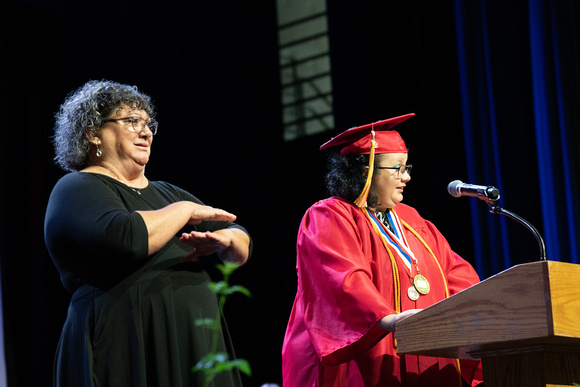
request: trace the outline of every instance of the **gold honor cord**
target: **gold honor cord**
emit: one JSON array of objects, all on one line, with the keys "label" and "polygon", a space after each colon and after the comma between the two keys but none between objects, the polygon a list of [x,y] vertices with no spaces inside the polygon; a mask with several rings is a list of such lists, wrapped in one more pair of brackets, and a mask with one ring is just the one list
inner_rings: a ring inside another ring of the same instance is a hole
[{"label": "gold honor cord", "polygon": [[445,275],[435,255],[431,249],[421,236],[406,222],[404,220],[400,219],[402,224],[412,233],[413,233],[429,252],[433,258],[436,263],[442,277],[445,289],[445,298],[449,298],[449,292]]},{"label": "gold honor cord", "polygon": [[[445,288],[445,292],[446,298],[450,297],[449,296],[449,292],[445,275],[438,261],[438,260],[433,252],[421,236],[407,223],[401,219],[401,223],[412,233],[418,238],[427,249],[431,255],[434,259],[438,267],[442,277]],[[461,368],[459,359],[455,359],[459,378],[459,386],[461,387],[462,383]]]},{"label": "gold honor cord", "polygon": [[[368,208],[361,208],[361,209],[379,236],[390,257],[393,274],[394,289],[395,297],[395,308],[397,313],[401,313],[401,287],[398,269],[394,255],[389,248],[385,238],[379,230],[377,225],[372,221]],[[423,244],[435,261],[442,277],[445,290],[445,298],[449,298],[449,291],[446,278],[439,262],[432,250],[425,241],[408,223],[401,219],[400,220],[402,225],[406,228]],[[462,383],[461,368],[459,359],[455,359],[459,378],[459,386],[461,387]],[[394,339],[394,347],[397,347],[396,339]]]},{"label": "gold honor cord", "polygon": [[[375,223],[371,219],[368,208],[365,207],[361,209],[374,229],[377,234],[379,235],[382,242],[389,255],[391,263],[393,276],[395,309],[397,314],[401,313],[401,288],[399,275],[398,268],[394,255],[388,247],[387,242]],[[396,338],[393,338],[394,348],[397,348],[397,343]]]},{"label": "gold honor cord", "polygon": [[366,181],[362,191],[360,195],[354,202],[357,207],[361,208],[365,208],[367,205],[367,200],[370,189],[374,169],[375,149],[377,145],[375,141],[375,132],[373,129],[371,132],[371,144],[370,149],[369,168]]},{"label": "gold honor cord", "polygon": [[398,268],[395,257],[389,248],[387,243],[384,237],[376,224],[372,220],[370,216],[368,208],[364,207],[366,208],[361,208],[375,231],[379,236],[390,257],[393,275],[395,305],[395,309],[397,313],[401,313],[401,298],[400,281]]}]

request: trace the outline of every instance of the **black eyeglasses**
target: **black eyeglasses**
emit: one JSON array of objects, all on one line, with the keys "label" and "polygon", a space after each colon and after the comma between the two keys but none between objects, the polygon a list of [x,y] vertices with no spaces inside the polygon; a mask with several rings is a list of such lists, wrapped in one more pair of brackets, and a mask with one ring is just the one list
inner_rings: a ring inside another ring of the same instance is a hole
[{"label": "black eyeglasses", "polygon": [[405,174],[406,173],[410,176],[412,168],[412,165],[396,165],[398,166],[390,167],[374,167],[377,169],[393,169],[397,170],[397,173],[399,177]]},{"label": "black eyeglasses", "polygon": [[115,119],[107,119],[103,121],[103,124],[110,122],[116,122],[121,121],[126,123],[130,123],[132,125],[128,129],[133,132],[138,133],[142,132],[146,127],[151,131],[154,136],[157,132],[158,126],[158,122],[154,120],[147,121],[140,117],[134,117],[130,116],[130,117],[119,118]]}]

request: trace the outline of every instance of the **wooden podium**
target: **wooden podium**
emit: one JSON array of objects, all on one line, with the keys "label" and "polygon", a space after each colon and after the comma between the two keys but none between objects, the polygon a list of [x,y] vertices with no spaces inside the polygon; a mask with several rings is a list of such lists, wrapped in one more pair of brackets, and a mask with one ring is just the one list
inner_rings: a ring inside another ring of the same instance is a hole
[{"label": "wooden podium", "polygon": [[512,267],[397,323],[396,332],[399,353],[453,358],[482,360],[485,387],[497,387],[520,386],[524,387],[569,386],[580,383],[580,265],[551,261],[539,261]]}]

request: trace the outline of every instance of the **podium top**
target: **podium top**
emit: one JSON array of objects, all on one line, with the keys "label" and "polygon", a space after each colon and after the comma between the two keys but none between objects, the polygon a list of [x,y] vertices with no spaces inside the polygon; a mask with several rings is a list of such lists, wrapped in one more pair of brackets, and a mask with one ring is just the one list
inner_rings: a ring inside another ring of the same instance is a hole
[{"label": "podium top", "polygon": [[468,288],[397,323],[396,327],[397,351],[401,354],[419,354],[430,356],[471,359],[481,357],[481,351],[512,351],[518,348],[549,344],[567,348],[576,347],[580,352],[580,287],[577,282],[580,277],[580,265],[551,261],[540,261],[515,266]]}]

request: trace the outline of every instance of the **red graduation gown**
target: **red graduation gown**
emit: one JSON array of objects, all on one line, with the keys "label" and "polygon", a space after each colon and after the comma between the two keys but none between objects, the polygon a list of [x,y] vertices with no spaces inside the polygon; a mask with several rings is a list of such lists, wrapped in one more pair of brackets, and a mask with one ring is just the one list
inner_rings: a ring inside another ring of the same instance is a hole
[{"label": "red graduation gown", "polygon": [[[340,198],[332,197],[314,204],[306,213],[300,225],[297,242],[297,266],[298,284],[297,293],[287,328],[282,351],[284,387],[337,386],[460,386],[455,359],[397,355],[393,342],[394,336],[375,325],[385,315],[395,313],[393,276],[390,257],[380,238],[361,209]],[[445,279],[450,296],[478,282],[479,278],[472,266],[451,250],[449,244],[432,223],[422,218],[414,208],[399,203],[395,210],[400,219],[406,221],[424,240],[434,253],[446,278],[444,279],[433,257],[417,237],[405,228],[407,240],[418,262],[421,273],[428,279],[431,289],[427,295],[421,295],[415,303],[407,297],[407,288],[412,284],[406,265],[395,254],[401,285],[401,310],[427,307],[445,298]],[[461,371],[463,378],[474,387],[483,380],[479,362],[461,360]]]}]

